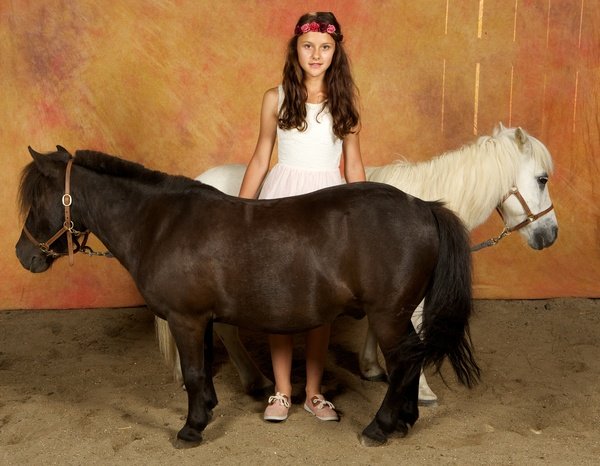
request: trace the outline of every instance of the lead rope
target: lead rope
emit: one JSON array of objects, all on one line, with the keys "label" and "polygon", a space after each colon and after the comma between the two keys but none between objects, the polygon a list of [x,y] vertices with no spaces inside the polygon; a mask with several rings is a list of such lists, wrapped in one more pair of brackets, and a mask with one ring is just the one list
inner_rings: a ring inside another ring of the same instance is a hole
[{"label": "lead rope", "polygon": [[501,234],[496,237],[491,238],[476,245],[472,247],[471,248],[471,252],[475,252],[485,248],[487,247],[494,246],[502,239],[507,236],[511,233],[507,228],[503,228],[505,229],[501,232]]}]

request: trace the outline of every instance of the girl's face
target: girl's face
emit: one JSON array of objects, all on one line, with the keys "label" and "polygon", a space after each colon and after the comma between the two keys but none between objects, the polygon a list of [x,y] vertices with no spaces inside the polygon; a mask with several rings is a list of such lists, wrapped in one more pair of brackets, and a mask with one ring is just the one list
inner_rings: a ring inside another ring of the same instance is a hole
[{"label": "girl's face", "polygon": [[335,50],[335,40],[327,33],[313,32],[311,31],[298,37],[297,46],[297,52],[300,66],[303,69],[305,78],[311,77],[312,78],[323,77],[331,64]]}]

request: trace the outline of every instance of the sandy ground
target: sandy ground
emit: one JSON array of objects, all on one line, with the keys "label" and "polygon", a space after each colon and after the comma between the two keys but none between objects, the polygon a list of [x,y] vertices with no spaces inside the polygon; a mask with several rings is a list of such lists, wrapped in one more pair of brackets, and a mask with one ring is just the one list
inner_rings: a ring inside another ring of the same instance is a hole
[{"label": "sandy ground", "polygon": [[[440,397],[439,407],[421,408],[421,418],[406,438],[392,438],[384,447],[366,448],[359,445],[358,434],[368,424],[383,398],[386,384],[363,381],[357,375],[357,352],[366,324],[342,317],[336,321],[326,375],[326,393],[342,413],[341,423],[321,423],[295,405],[286,423],[268,424],[260,418],[265,403],[243,393],[234,369],[220,343],[216,344],[215,385],[220,400],[200,446],[189,449],[175,449],[175,434],[182,425],[186,410],[186,394],[173,382],[158,353],[154,339],[152,315],[144,308],[61,311],[0,311],[0,464],[345,464],[520,464],[599,464],[600,447],[600,300],[571,299],[540,301],[477,301],[472,331],[479,362],[484,371],[482,383],[471,392],[457,384],[446,366],[448,388],[438,376],[430,375],[430,384]],[[244,340],[266,374],[271,374],[264,336],[244,331]],[[302,390],[302,346],[298,344],[294,375],[296,403]]]}]

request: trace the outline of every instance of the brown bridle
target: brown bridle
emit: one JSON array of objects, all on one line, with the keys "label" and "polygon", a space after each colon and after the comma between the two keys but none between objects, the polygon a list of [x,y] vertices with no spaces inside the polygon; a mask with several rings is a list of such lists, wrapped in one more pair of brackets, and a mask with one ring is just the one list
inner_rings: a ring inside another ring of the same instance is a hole
[{"label": "brown bridle", "polygon": [[[472,251],[477,251],[483,248],[496,245],[499,241],[513,232],[517,231],[530,224],[552,211],[554,208],[552,202],[549,207],[538,213],[533,214],[527,203],[516,186],[513,186],[507,194],[502,199],[496,209],[502,219],[504,226],[503,231],[497,236],[481,243],[471,248]],[[515,196],[521,205],[525,213],[526,217],[523,221],[516,225],[509,227],[501,209],[502,204],[511,196]]]},{"label": "brown bridle", "polygon": [[[81,232],[74,229],[74,224],[71,218],[71,212],[70,208],[73,200],[70,191],[70,178],[73,159],[69,159],[66,169],[65,176],[65,186],[64,193],[61,200],[64,207],[64,220],[63,225],[51,238],[44,242],[37,241],[24,224],[23,230],[28,239],[37,246],[45,255],[56,258],[68,254],[69,258],[69,264],[73,266],[74,260],[74,254],[87,248],[86,243],[89,235],[89,231]],[[59,253],[51,249],[52,244],[64,234],[67,236],[67,253]],[[83,235],[83,240],[81,246],[75,238]]]}]

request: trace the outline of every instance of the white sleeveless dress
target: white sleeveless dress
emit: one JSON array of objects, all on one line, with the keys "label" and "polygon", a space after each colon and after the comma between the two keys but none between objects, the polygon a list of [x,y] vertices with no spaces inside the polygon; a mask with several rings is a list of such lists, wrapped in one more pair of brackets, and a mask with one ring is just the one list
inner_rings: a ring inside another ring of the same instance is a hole
[{"label": "white sleeveless dress", "polygon": [[[333,124],[331,115],[327,107],[323,108],[323,104],[313,104],[307,103],[307,129],[302,132],[296,129],[288,130],[277,129],[278,151],[278,161],[269,172],[266,177],[259,195],[259,199],[271,199],[303,194],[327,187],[338,185],[344,182],[339,170],[342,153],[342,141],[333,134]],[[278,110],[280,109],[284,98],[282,85],[278,87],[279,95]]]}]

